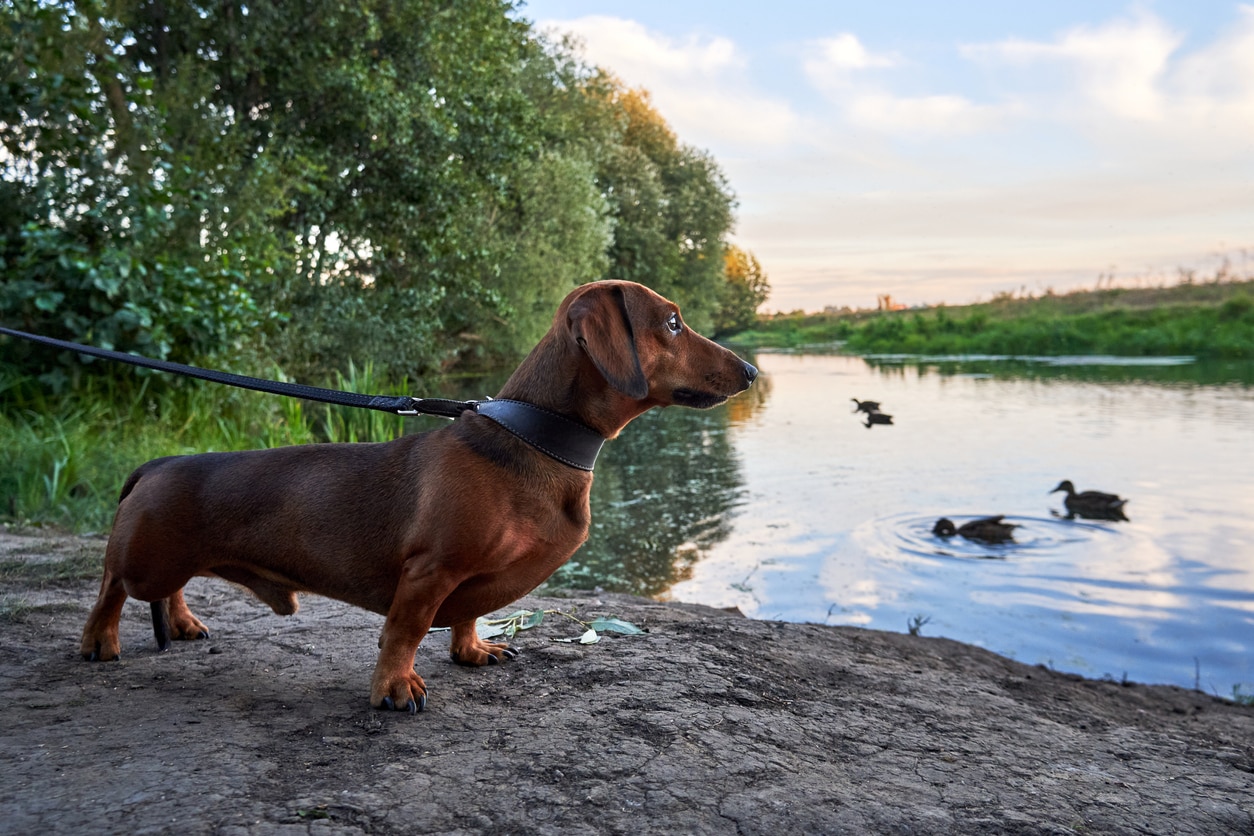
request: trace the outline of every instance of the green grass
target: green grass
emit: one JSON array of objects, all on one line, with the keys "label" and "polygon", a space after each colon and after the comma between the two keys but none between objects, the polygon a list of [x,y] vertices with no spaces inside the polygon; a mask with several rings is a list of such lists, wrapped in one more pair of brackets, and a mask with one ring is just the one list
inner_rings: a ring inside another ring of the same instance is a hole
[{"label": "green grass", "polygon": [[[0,518],[24,524],[52,525],[80,533],[108,530],[120,485],[133,469],[148,460],[169,455],[248,449],[324,441],[388,440],[402,434],[405,419],[377,411],[326,406],[195,381],[148,377],[135,386],[97,380],[70,394],[56,395],[32,380],[0,379],[0,441],[9,463],[0,472]],[[371,368],[354,368],[331,383],[339,389],[388,395],[402,391],[375,379]],[[0,580],[7,569],[0,565]]]},{"label": "green grass", "polygon": [[1130,356],[1192,355],[1199,358],[1254,359],[1254,280],[1181,284],[1170,288],[1101,290],[1030,298],[1000,297],[989,303],[957,307],[944,306],[893,312],[854,312],[839,314],[792,314],[760,319],[758,326],[726,340],[736,345],[760,348],[796,348],[808,345],[839,343],[850,353],[972,354],[1025,355],[1108,354]]}]

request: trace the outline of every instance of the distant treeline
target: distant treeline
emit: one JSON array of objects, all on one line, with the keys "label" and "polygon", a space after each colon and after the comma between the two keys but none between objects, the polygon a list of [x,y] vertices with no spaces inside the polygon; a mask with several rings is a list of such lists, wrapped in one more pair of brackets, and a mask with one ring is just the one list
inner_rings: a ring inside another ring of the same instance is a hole
[{"label": "distant treeline", "polygon": [[809,344],[842,342],[846,351],[857,353],[1040,355],[1105,354],[1133,356],[1191,355],[1202,358],[1254,358],[1254,281],[1248,279],[1184,283],[1164,289],[1111,289],[1027,298],[1003,296],[988,303],[965,306],[942,306],[891,312],[851,312],[840,314],[792,314],[761,318],[756,326],[732,337],[735,343],[760,347],[797,347]]},{"label": "distant treeline", "polygon": [[[0,143],[0,324],[187,363],[226,360],[233,369],[281,370],[295,378],[323,381],[355,359],[390,380],[517,359],[549,325],[558,300],[579,283],[601,278],[637,280],[680,302],[691,325],[711,333],[750,324],[768,286],[756,259],[728,244],[735,198],[715,159],[679,140],[642,92],[583,62],[574,44],[548,41],[503,0],[340,0],[156,3],[145,0],[15,0],[0,7]],[[80,360],[0,339],[5,370],[67,387],[86,374]]]}]

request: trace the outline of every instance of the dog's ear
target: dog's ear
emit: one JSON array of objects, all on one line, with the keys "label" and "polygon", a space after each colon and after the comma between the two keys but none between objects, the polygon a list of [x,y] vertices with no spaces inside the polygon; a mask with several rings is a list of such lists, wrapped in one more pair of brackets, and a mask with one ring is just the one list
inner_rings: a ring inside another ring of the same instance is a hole
[{"label": "dog's ear", "polygon": [[591,288],[574,301],[567,314],[572,335],[610,385],[616,390],[634,399],[642,399],[648,394],[648,382],[640,363],[625,293],[621,286],[612,286]]}]

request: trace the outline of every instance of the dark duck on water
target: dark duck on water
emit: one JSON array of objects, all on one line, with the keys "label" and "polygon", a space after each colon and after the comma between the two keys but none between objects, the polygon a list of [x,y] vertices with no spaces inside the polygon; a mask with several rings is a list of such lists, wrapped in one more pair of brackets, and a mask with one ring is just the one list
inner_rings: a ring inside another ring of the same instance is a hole
[{"label": "dark duck on water", "polygon": [[967,539],[988,543],[1002,543],[1013,541],[1013,530],[1020,526],[1016,524],[1003,522],[1004,514],[973,520],[957,526],[948,518],[940,518],[933,527],[933,534],[942,537],[962,536]]},{"label": "dark duck on water", "polygon": [[1117,495],[1093,490],[1077,493],[1071,481],[1063,480],[1050,493],[1065,491],[1064,505],[1070,515],[1091,519],[1102,519],[1125,520],[1124,507],[1128,500]]}]

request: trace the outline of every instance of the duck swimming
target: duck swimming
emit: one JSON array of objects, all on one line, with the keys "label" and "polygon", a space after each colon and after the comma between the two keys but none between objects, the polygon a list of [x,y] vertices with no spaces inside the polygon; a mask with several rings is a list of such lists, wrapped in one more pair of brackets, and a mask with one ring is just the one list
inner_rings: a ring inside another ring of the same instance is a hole
[{"label": "duck swimming", "polygon": [[1001,543],[1013,541],[1013,529],[1021,526],[1017,524],[1003,522],[1004,515],[982,518],[956,526],[949,518],[939,518],[932,530],[935,535],[942,537],[950,537],[956,534],[967,539],[989,543]]},{"label": "duck swimming", "polygon": [[871,401],[860,401],[856,398],[850,398],[856,405],[854,412],[863,412],[868,413],[878,412],[881,404],[879,402]]},{"label": "duck swimming", "polygon": [[1093,519],[1127,519],[1123,510],[1128,500],[1113,494],[1091,490],[1077,493],[1072,483],[1068,480],[1063,480],[1050,493],[1062,491],[1066,493],[1064,505],[1070,515]]}]

